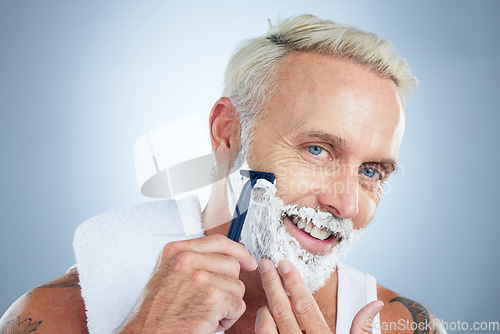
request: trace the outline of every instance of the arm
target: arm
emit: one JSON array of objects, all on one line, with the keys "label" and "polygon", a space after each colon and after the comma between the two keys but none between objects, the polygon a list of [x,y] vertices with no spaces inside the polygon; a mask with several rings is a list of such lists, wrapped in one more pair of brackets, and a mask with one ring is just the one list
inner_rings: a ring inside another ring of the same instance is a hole
[{"label": "arm", "polygon": [[85,311],[83,300],[81,296],[77,270],[72,271],[55,280],[31,290],[19,298],[6,312],[0,320],[0,334],[38,333],[87,333]]},{"label": "arm", "polygon": [[378,286],[378,294],[381,300],[385,301],[386,306],[381,313],[381,325],[382,333],[393,333],[395,329],[399,333],[418,334],[447,334],[441,323],[434,314],[421,304],[415,301],[402,296],[381,286]]},{"label": "arm", "polygon": [[[146,286],[134,310],[118,330],[121,333],[211,333],[229,328],[238,320],[246,308],[243,298],[245,288],[239,277],[240,269],[254,271],[257,265],[244,245],[236,243],[221,235],[213,235],[206,237],[183,241],[172,242],[166,245],[160,255],[152,277]],[[58,279],[35,289],[21,297],[11,306],[0,320],[0,334],[43,333],[88,333],[84,303],[80,291],[78,273],[74,270]]]}]

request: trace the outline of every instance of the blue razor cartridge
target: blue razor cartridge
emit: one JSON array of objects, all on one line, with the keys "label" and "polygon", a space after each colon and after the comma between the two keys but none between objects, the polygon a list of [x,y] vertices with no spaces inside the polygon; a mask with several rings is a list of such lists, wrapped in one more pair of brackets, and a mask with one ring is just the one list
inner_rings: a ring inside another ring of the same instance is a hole
[{"label": "blue razor cartridge", "polygon": [[249,170],[241,170],[240,174],[249,178],[249,179],[244,185],[242,191],[238,200],[236,206],[227,236],[230,239],[238,243],[240,237],[242,228],[245,220],[250,201],[251,195],[252,190],[256,183],[258,179],[265,179],[272,183],[275,181],[275,177],[273,173],[262,172]]}]

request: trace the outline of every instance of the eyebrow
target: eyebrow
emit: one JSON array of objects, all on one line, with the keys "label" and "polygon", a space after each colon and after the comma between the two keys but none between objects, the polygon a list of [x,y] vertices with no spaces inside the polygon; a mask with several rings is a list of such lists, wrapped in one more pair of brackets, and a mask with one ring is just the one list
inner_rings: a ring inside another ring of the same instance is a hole
[{"label": "eyebrow", "polygon": [[[334,147],[347,148],[347,146],[344,139],[338,136],[322,131],[315,130],[307,134],[307,138],[318,138],[333,145]],[[389,169],[391,169],[391,172],[395,172],[399,169],[397,163],[392,159],[388,158],[387,159],[383,159],[376,161],[363,163],[365,164],[370,163],[375,163],[380,164],[384,166],[389,166]]]},{"label": "eyebrow", "polygon": [[384,166],[390,165],[391,172],[395,172],[398,170],[398,166],[396,162],[392,159],[383,159],[373,163],[376,163],[380,164]]},{"label": "eyebrow", "polygon": [[310,138],[318,138],[322,140],[331,144],[336,147],[346,148],[347,146],[344,139],[338,136],[334,135],[321,131],[316,130],[312,132],[308,133],[307,137]]}]

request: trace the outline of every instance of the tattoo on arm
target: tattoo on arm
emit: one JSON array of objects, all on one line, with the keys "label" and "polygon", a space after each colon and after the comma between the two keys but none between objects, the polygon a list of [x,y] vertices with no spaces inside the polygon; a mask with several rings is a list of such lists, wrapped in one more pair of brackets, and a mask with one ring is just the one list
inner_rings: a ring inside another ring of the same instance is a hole
[{"label": "tattoo on arm", "polygon": [[34,332],[37,328],[43,321],[40,321],[32,323],[32,319],[28,318],[21,322],[18,315],[16,318],[7,322],[3,328],[0,328],[0,334],[26,334]]},{"label": "tattoo on arm", "polygon": [[413,322],[417,324],[415,331],[414,329],[414,334],[430,334],[431,332],[430,328],[432,328],[429,324],[431,320],[431,316],[429,311],[422,305],[412,300],[402,297],[397,297],[389,301],[390,303],[395,302],[401,302],[410,312],[413,318]]},{"label": "tattoo on arm", "polygon": [[37,287],[40,288],[56,288],[73,287],[77,287],[81,289],[81,287],[79,284],[79,279],[77,275],[75,274],[71,274],[72,278],[67,281],[51,284],[47,284]]}]

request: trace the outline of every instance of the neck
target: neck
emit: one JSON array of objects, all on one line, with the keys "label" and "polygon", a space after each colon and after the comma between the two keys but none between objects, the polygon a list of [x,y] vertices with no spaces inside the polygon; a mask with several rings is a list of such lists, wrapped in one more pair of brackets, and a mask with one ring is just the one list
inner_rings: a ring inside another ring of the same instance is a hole
[{"label": "neck", "polygon": [[231,220],[231,218],[228,207],[226,184],[225,178],[213,183],[208,202],[202,214],[202,225],[208,236],[208,232],[212,230],[218,231],[210,234],[218,234],[216,233],[226,235],[228,230],[216,229]]}]

